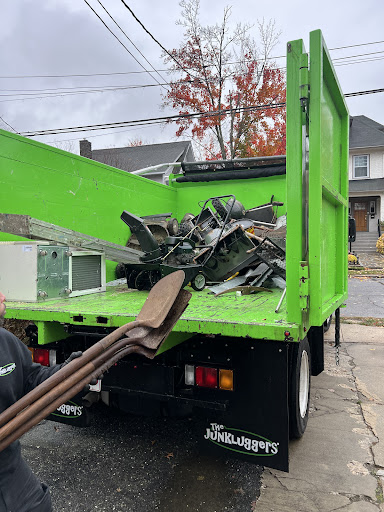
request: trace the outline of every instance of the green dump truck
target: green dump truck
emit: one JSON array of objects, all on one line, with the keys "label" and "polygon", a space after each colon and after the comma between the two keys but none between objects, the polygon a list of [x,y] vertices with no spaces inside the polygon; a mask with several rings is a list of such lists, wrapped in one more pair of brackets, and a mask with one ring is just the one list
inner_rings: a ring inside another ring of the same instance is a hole
[{"label": "green dump truck", "polygon": [[[248,208],[274,200],[284,204],[278,210],[287,217],[286,244],[286,295],[276,311],[284,290],[277,288],[249,295],[227,294],[217,297],[205,290],[195,291],[187,309],[153,361],[133,357],[124,359],[107,373],[103,379],[100,396],[107,405],[136,413],[158,412],[196,414],[204,418],[199,440],[203,450],[226,456],[233,455],[255,463],[288,471],[288,438],[301,437],[307,424],[310,377],[323,371],[323,322],[347,300],[348,182],[348,111],[321,32],[310,33],[310,53],[306,53],[301,39],[287,44],[287,147],[284,172],[255,175],[239,170],[229,177],[230,164],[213,178],[200,173],[201,179],[188,179],[188,173],[170,175],[169,187],[4,131],[0,131],[0,213],[25,215],[122,246],[126,245],[130,232],[120,218],[124,209],[141,217],[170,211],[178,221],[187,212],[198,215],[199,202],[211,197],[233,195]],[[74,349],[84,349],[112,330],[136,318],[149,292],[118,284],[92,294],[56,298],[42,297],[36,302],[7,302],[7,317],[31,321],[30,342],[45,363],[60,361]],[[74,402],[60,408],[52,418],[82,425],[85,412],[82,406]],[[33,250],[29,239],[2,231],[0,241],[20,241],[26,252]],[[115,280],[116,262],[107,260],[106,281]],[[262,161],[264,167],[274,167],[269,161]]]}]

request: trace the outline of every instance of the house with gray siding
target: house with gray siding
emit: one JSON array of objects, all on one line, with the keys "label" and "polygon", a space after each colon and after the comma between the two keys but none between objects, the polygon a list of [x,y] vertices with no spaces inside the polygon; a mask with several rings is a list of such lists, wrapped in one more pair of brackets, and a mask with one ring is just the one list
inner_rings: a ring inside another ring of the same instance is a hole
[{"label": "house with gray siding", "polygon": [[349,158],[349,212],[356,220],[356,227],[358,232],[365,232],[378,233],[378,221],[384,221],[384,126],[364,115],[350,117]]}]

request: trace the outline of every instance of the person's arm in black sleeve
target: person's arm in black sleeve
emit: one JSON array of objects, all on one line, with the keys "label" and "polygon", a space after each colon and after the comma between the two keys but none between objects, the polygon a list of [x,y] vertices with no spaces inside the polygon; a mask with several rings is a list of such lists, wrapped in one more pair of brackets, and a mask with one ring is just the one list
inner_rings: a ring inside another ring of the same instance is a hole
[{"label": "person's arm in black sleeve", "polygon": [[[36,387],[56,372],[61,368],[82,355],[82,351],[73,352],[64,363],[58,364],[54,366],[50,367],[43,366],[37,363],[32,362],[31,354],[25,345],[19,340],[18,340],[21,345],[21,349],[23,354],[24,382],[24,392],[25,394]],[[97,379],[92,379],[90,384],[97,384]],[[88,391],[88,386],[85,386],[84,392]]]},{"label": "person's arm in black sleeve", "polygon": [[16,338],[18,343],[18,347],[21,355],[23,368],[24,380],[24,393],[26,394],[44,381],[59,370],[62,366],[62,364],[57,365],[49,367],[43,366],[37,363],[34,363],[32,360],[31,354],[27,347],[21,341]]}]

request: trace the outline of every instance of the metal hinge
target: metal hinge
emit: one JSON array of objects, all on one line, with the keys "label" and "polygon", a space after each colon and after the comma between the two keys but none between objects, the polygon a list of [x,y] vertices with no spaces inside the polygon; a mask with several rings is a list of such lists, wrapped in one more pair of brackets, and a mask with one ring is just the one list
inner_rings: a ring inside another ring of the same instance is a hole
[{"label": "metal hinge", "polygon": [[299,77],[300,97],[300,101],[303,112],[305,112],[308,117],[309,90],[310,89],[309,82],[308,56],[309,55],[305,53],[300,56],[300,68]]},{"label": "metal hinge", "polygon": [[309,271],[308,262],[302,261],[300,264],[300,269],[299,273],[300,279],[300,286],[299,290],[300,294],[300,308],[303,310],[307,310],[309,306]]}]

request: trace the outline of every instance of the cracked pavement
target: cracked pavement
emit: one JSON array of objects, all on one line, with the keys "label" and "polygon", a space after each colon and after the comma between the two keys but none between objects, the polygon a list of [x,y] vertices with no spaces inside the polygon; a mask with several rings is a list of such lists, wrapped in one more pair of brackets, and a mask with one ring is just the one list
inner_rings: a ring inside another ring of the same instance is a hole
[{"label": "cracked pavement", "polygon": [[265,470],[262,479],[261,495],[254,509],[258,512],[329,512],[333,511],[354,512],[384,512],[383,493],[384,477],[384,331],[382,327],[342,324],[342,345],[340,351],[340,366],[336,366],[333,347],[334,325],[326,335],[325,358],[325,371],[312,379],[311,406],[307,429],[302,439],[290,442],[290,473],[273,470]]}]

